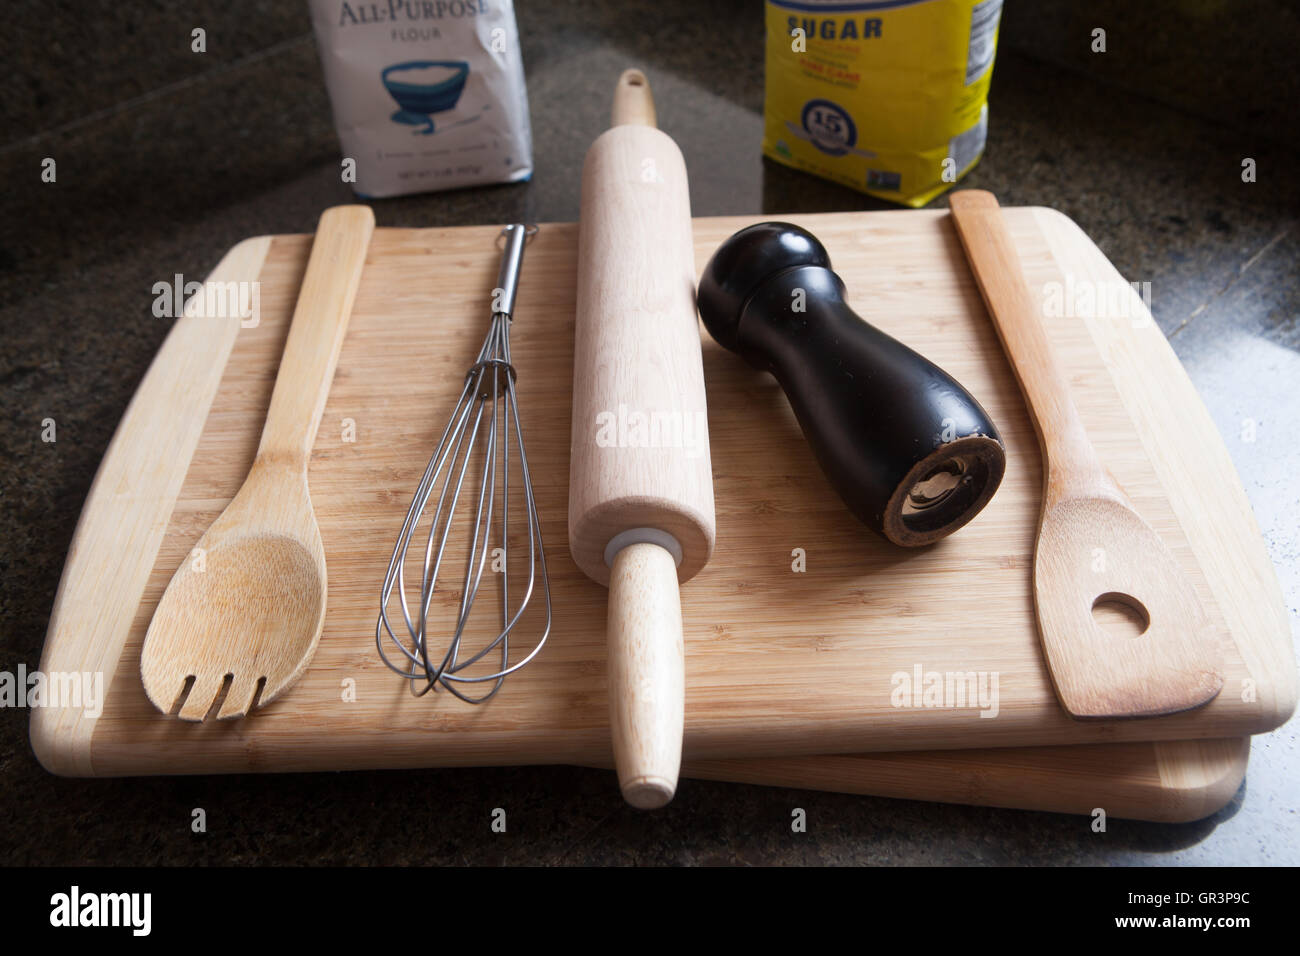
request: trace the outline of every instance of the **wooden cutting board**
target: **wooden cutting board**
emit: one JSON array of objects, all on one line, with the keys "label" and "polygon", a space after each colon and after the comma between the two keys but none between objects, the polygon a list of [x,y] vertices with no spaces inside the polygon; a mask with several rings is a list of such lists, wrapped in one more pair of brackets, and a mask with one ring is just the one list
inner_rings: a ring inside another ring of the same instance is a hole
[{"label": "wooden cutting board", "polygon": [[1184,822],[1200,819],[1224,807],[1237,792],[1245,775],[1251,738],[945,751],[823,755],[740,760],[689,761],[683,768],[683,776],[743,783],[942,802],[1091,815],[1100,807],[1107,816],[1165,822]]},{"label": "wooden cutting board", "polygon": [[[1098,317],[1078,297],[1083,287],[1111,293],[1124,282],[1075,224],[1049,209],[1006,210],[1031,287],[1049,303],[1056,282],[1061,306],[1045,319],[1098,452],[1195,581],[1225,649],[1226,691],[1200,712],[1153,720],[1087,723],[1070,720],[1056,704],[1035,633],[1029,582],[1042,469],[1027,413],[944,211],[789,216],[823,239],[858,313],[948,369],[974,393],[999,425],[1008,450],[1007,478],[985,513],[958,534],[923,552],[903,552],[879,540],[852,520],[819,473],[776,384],[705,338],[704,352],[718,513],[718,547],[709,567],[682,589],[687,645],[686,759],[704,775],[758,776],[774,764],[734,758],[884,751],[1041,747],[1068,763],[1070,751],[1048,745],[1232,737],[1276,728],[1294,708],[1296,685],[1286,608],[1247,501],[1211,420],[1162,335],[1130,293]],[[530,459],[548,549],[556,618],[551,644],[490,704],[476,709],[441,694],[417,699],[376,658],[373,633],[379,586],[409,499],[481,338],[497,262],[497,227],[377,230],[313,457],[310,482],[330,567],[329,615],[316,659],[293,692],[244,721],[196,726],[161,717],[145,699],[138,673],[139,643],[170,574],[234,493],[252,460],[310,241],[308,236],[261,237],[235,246],[211,278],[261,283],[257,327],[200,315],[179,319],[123,419],[87,500],[56,601],[42,663],[46,671],[97,670],[106,674],[107,699],[97,720],[72,707],[34,711],[32,741],[45,766],[60,773],[96,775],[522,763],[602,763],[609,753],[604,685],[604,591],[581,575],[566,553],[566,517],[576,226],[544,225],[525,260],[512,339]],[[996,676],[997,709],[908,693],[902,682],[917,673]],[[721,240],[754,217],[696,220],[699,267]],[[1198,777],[1222,782],[1245,765],[1240,742],[1214,745],[1237,756]],[[1174,778],[1209,745],[1164,745]],[[921,783],[944,758],[919,756],[916,794],[943,799]],[[1156,751],[1144,745],[1124,751],[1153,780]],[[957,799],[985,802],[955,780]],[[864,760],[868,774],[898,765]]]}]

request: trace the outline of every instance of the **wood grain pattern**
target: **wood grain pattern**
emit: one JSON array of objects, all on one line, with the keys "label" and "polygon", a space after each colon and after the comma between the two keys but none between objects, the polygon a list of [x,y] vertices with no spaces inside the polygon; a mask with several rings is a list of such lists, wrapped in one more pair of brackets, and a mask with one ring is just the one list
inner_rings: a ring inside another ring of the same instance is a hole
[{"label": "wood grain pattern", "polygon": [[607,664],[613,750],[620,787],[629,803],[645,810],[667,805],[675,792],[680,767],[684,714],[684,674],[682,613],[676,568],[671,555],[660,545],[640,542],[619,550],[611,570]]},{"label": "wood grain pattern", "polygon": [[[142,381],[97,472],[81,514],[59,586],[40,665],[42,672],[102,674],[104,688],[111,686],[167,526],[167,521],[185,478],[185,468],[193,454],[241,325],[242,315],[208,316],[202,310],[207,298],[194,297],[186,305]],[[32,711],[30,738],[39,761],[52,772],[69,775],[93,775],[89,749],[96,723],[84,706],[51,706]],[[257,280],[272,242],[269,236],[244,240],[229,251],[205,281],[211,288]],[[135,671],[138,657],[126,655],[128,671]]]},{"label": "wood grain pattern", "polygon": [[1186,822],[1201,819],[1219,810],[1233,798],[1245,776],[1250,746],[1249,737],[1215,740],[844,755],[820,755],[759,760],[721,760],[686,762],[681,772],[686,777],[917,800],[1088,815],[1100,808],[1110,817],[1166,822]]},{"label": "wood grain pattern", "polygon": [[621,125],[604,132],[592,145],[584,161],[577,285],[569,505],[569,545],[575,561],[593,580],[608,583],[607,543],[628,528],[652,528],[672,535],[680,545],[679,580],[685,583],[706,565],[715,543],[715,508],[705,387],[694,298],[695,269],[685,163],[675,143],[666,134],[645,125]]},{"label": "wood grain pattern", "polygon": [[[1057,706],[1035,635],[1029,574],[1042,473],[1032,426],[945,212],[899,211],[789,217],[824,240],[858,313],[945,367],[973,392],[1000,426],[1008,448],[1008,476],[989,508],[959,534],[922,553],[901,553],[854,523],[822,478],[775,382],[705,340],[719,534],[715,559],[683,589],[687,667],[685,761],[833,752],[1002,747],[1231,736],[1273,729],[1295,708],[1295,672],[1285,605],[1248,504],[1212,421],[1154,323],[1067,315],[1047,322],[1085,425],[1101,457],[1189,574],[1223,647],[1226,691],[1201,711],[1144,721],[1074,722]],[[168,577],[235,492],[252,460],[311,237],[276,237],[261,270],[263,321],[240,332],[208,415],[167,401],[221,372],[205,339],[169,338],[109,450],[74,541],[41,663],[51,669],[103,666],[109,689],[101,717],[64,722],[41,710],[33,717],[33,744],[47,768],[95,775],[558,762],[603,764],[610,749],[604,664],[605,590],[584,577],[564,552],[577,227],[544,225],[525,262],[513,338],[534,482],[551,557],[557,626],[544,654],[513,678],[490,707],[472,708],[438,695],[416,700],[377,660],[372,641],[379,584],[411,492],[482,335],[481,305],[495,280],[497,227],[377,231],[312,460],[310,481],[331,573],[330,611],[314,662],[292,692],[244,721],[189,726],[159,716],[148,703],[134,668],[144,630]],[[1119,275],[1070,220],[1048,209],[1011,209],[1004,212],[1032,290],[1067,278],[1116,281]],[[978,708],[894,707],[892,676],[922,671],[998,673],[998,717],[981,719]],[[203,429],[174,505],[164,492],[186,450],[179,440],[167,444],[165,473],[126,509],[106,491],[136,480],[159,429],[190,435]],[[731,217],[695,221],[697,269],[723,239],[754,218]],[[152,571],[134,593],[120,541],[153,551]],[[790,570],[796,547],[806,554],[806,573]],[[343,441],[342,420],[355,422],[356,442]]]},{"label": "wood grain pattern", "polygon": [[[1099,350],[1112,383],[1141,435],[1143,447],[1168,494],[1168,500],[1210,586],[1230,634],[1286,634],[1291,627],[1275,571],[1223,440],[1205,440],[1190,448],[1181,432],[1204,435],[1217,431],[1212,418],[1185,374],[1165,376],[1159,372],[1173,352],[1144,309],[1135,322],[1133,339],[1111,340],[1107,317],[1084,312],[1082,319]],[[1289,719],[1296,703],[1296,668],[1290,638],[1279,640],[1238,640],[1234,646],[1252,673],[1277,674],[1277,680],[1264,684],[1234,685],[1226,679],[1225,686],[1244,696],[1258,695],[1262,712],[1275,715],[1279,724]],[[1039,208],[1034,212],[1055,261],[1071,264],[1070,274],[1076,279],[1100,285],[1125,281],[1085,234],[1055,210]],[[1226,501],[1242,526],[1239,534],[1232,534],[1217,520],[1218,510],[1205,507],[1208,501]],[[1161,387],[1133,388],[1125,384],[1152,374],[1153,359]],[[1196,474],[1192,482],[1179,482],[1178,475]]]},{"label": "wood grain pattern", "polygon": [[198,722],[214,711],[218,719],[238,718],[274,700],[296,682],[312,658],[323,628],[327,599],[326,557],[310,499],[307,476],[311,451],[348,324],[374,224],[371,208],[358,205],[331,208],[321,216],[254,462],[238,492],[175,572],[150,622],[141,655],[140,676],[149,699],[163,713]]},{"label": "wood grain pattern", "polygon": [[[950,197],[951,214],[976,280],[1028,402],[1045,459],[1044,488],[1034,562],[1034,594],[1040,634],[1053,684],[1063,707],[1076,718],[1149,717],[1175,713],[1204,705],[1223,689],[1218,640],[1190,582],[1159,535],[1142,518],[1097,455],[1071,397],[1071,387],[1043,328],[1044,301],[1032,297],[995,196],[982,190],[959,190]],[[1094,618],[1097,604],[1125,605],[1133,610],[1137,625],[1130,631],[1110,631]],[[1134,315],[1142,308],[1134,291],[1120,286],[1114,292],[1126,296]],[[1094,295],[1094,304],[1113,298]]]},{"label": "wood grain pattern", "polygon": [[687,172],[679,149],[669,136],[654,128],[655,112],[649,85],[641,71],[627,70],[616,84],[611,128],[595,140],[584,159],[580,216],[569,505],[569,546],[576,562],[594,580],[609,584],[607,665],[612,743],[621,790],[630,804],[648,810],[666,805],[675,793],[684,719],[683,637],[678,580],[687,581],[705,565],[714,546],[715,517],[700,336],[694,294],[694,255]]}]

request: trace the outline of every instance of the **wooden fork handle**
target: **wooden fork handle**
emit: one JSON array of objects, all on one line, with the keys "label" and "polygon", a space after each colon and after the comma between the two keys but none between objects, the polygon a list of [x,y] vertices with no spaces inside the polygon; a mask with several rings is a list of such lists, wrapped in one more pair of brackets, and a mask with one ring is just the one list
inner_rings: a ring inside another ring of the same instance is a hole
[{"label": "wooden fork handle", "polygon": [[257,455],[257,461],[307,465],[350,318],[374,225],[373,210],[361,204],[329,208],[320,219],[286,342]]},{"label": "wooden fork handle", "polygon": [[949,201],[954,223],[982,296],[1027,401],[1052,473],[1057,479],[1084,482],[1090,490],[1096,490],[1098,482],[1114,485],[1097,458],[1070,395],[1069,383],[1047,337],[1040,310],[1025,279],[1018,256],[995,196],[988,191],[967,189],[951,193]]}]

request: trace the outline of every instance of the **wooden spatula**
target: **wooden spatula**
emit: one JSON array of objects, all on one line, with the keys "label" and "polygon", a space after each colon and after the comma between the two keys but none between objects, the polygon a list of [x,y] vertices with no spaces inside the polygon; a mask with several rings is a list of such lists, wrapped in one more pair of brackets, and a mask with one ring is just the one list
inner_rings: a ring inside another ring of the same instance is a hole
[{"label": "wooden spatula", "polygon": [[141,671],[145,692],[157,708],[187,720],[202,721],[219,702],[218,719],[238,717],[275,699],[297,680],[314,654],[322,629],[326,605],[327,578],[324,551],[308,491],[308,462],[343,341],[374,225],[373,212],[363,205],[327,209],[320,220],[290,328],[256,458],[242,487],[173,576],[151,620],[142,650]]},{"label": "wooden spatula", "polygon": [[[1215,698],[1223,685],[1220,654],[1206,615],[1187,576],[1159,536],[1136,512],[1132,503],[1099,460],[1071,398],[1068,382],[1054,355],[995,197],[986,191],[966,190],[951,194],[950,205],[957,232],[1034,419],[1045,460],[1045,483],[1034,567],[1034,596],[1041,639],[1058,700],[1077,719],[1157,716],[1193,709]],[[1108,632],[1093,616],[1116,604],[1128,609],[1142,631],[1138,637]]]}]

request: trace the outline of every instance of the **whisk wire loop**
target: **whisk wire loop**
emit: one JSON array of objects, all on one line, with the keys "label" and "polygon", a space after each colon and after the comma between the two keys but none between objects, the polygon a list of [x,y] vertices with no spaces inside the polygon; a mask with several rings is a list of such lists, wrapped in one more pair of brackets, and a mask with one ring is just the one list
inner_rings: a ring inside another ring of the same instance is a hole
[{"label": "whisk wire loop", "polygon": [[[495,309],[485,338],[444,431],[424,471],[405,518],[384,579],[375,641],[383,663],[409,681],[412,692],[419,697],[440,686],[468,703],[482,703],[498,693],[506,677],[535,659],[550,635],[552,611],[544,548],[515,392],[517,373],[511,361],[509,337],[516,281],[525,243],[537,228],[515,225],[505,228],[506,248],[496,294],[505,307]],[[437,626],[434,599],[457,509],[468,479],[480,481],[476,497],[469,507],[469,547],[452,634],[439,658],[429,632]],[[462,647],[472,632],[471,614],[486,574],[496,574],[500,566],[500,627],[494,639],[471,653]],[[510,663],[511,639],[539,589],[545,604],[540,636],[525,657]],[[522,589],[510,588],[512,507],[523,511],[527,544],[527,579]],[[412,543],[423,538],[418,605],[412,612],[406,572]],[[491,673],[464,673],[495,653]],[[436,491],[437,499],[425,534],[416,534]],[[492,685],[476,697],[457,685]],[[394,596],[402,614],[400,624],[389,617]],[[511,471],[517,471],[518,483],[512,494]],[[495,555],[491,546],[495,530],[499,544]]]}]

